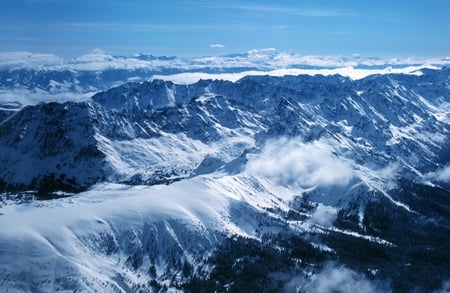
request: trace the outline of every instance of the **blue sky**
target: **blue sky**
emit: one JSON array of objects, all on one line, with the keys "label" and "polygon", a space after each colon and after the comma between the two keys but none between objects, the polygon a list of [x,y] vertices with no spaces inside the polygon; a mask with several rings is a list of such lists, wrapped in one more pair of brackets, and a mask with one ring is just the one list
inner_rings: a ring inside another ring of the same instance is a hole
[{"label": "blue sky", "polygon": [[158,55],[196,56],[229,54],[264,48],[275,48],[279,51],[291,53],[325,55],[345,55],[360,54],[364,56],[393,57],[444,57],[450,55],[450,0],[295,0],[238,1],[234,0],[220,1],[196,0],[112,0],[108,1],[90,0],[0,0],[0,51],[25,51],[55,54],[64,57],[78,56],[98,47],[112,54],[131,54],[140,52]]}]

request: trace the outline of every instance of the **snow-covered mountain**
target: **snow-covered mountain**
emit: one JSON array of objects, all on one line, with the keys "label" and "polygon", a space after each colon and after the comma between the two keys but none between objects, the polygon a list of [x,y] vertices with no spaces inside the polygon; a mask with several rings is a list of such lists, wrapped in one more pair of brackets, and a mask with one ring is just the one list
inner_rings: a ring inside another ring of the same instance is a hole
[{"label": "snow-covered mountain", "polygon": [[[11,188],[41,188],[45,178],[63,179],[61,183],[84,188],[101,181],[124,182],[131,180],[152,180],[156,177],[179,178],[191,176],[206,156],[217,159],[217,164],[230,162],[255,148],[261,148],[268,140],[279,137],[298,137],[304,144],[318,142],[331,146],[335,154],[371,169],[383,169],[395,163],[402,173],[410,179],[445,167],[448,155],[448,107],[448,81],[449,69],[424,71],[422,76],[400,75],[378,75],[355,81],[341,76],[319,76],[247,77],[235,83],[215,80],[204,80],[186,86],[158,80],[140,83],[128,83],[94,95],[91,102],[75,103],[47,103],[26,107],[6,118],[1,125],[2,166],[8,166],[2,170],[1,177]],[[30,168],[25,165],[42,165],[42,168]]]},{"label": "snow-covered mountain", "polygon": [[[235,82],[223,80],[203,80],[190,84],[180,84],[156,79],[143,82],[130,82],[96,94],[88,102],[40,103],[24,107],[9,102],[0,108],[0,185],[3,191],[0,224],[3,233],[0,237],[1,289],[28,291],[84,290],[89,291],[243,291],[329,292],[332,288],[343,291],[349,284],[365,292],[390,291],[396,292],[446,290],[450,276],[448,245],[450,241],[450,70],[444,67],[438,70],[422,69],[411,74],[381,74],[355,79],[339,75],[247,76]],[[34,196],[47,201],[29,199]]]},{"label": "snow-covered mountain", "polygon": [[152,79],[160,79],[172,81],[179,83],[194,83],[201,79],[218,79],[234,81],[248,75],[270,75],[277,76],[307,74],[313,75],[318,74],[328,75],[339,74],[355,79],[378,73],[413,73],[422,68],[432,68],[436,69],[450,64],[450,58],[421,59],[415,58],[396,59],[366,58],[359,56],[344,57],[340,56],[306,56],[279,52],[274,49],[251,50],[246,53],[221,56],[214,56],[183,58],[168,56],[156,56],[145,54],[140,54],[129,56],[122,56],[112,55],[97,49],[88,54],[70,59],[65,59],[49,54],[39,54],[24,52],[0,52],[0,102],[19,101],[25,105],[32,105],[41,102],[55,101],[59,102],[72,101],[86,101],[95,93],[130,81],[141,82]]}]

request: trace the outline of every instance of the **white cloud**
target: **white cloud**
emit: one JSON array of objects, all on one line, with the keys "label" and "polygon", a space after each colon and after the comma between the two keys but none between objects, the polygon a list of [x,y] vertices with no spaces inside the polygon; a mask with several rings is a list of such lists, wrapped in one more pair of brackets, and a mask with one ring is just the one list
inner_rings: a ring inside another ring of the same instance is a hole
[{"label": "white cloud", "polygon": [[390,163],[389,165],[382,169],[378,171],[378,175],[382,178],[387,181],[395,181],[398,175],[400,167],[398,163],[396,162],[394,163]]},{"label": "white cloud", "polygon": [[248,11],[264,13],[268,13],[285,14],[301,16],[312,17],[343,17],[354,16],[356,15],[354,11],[350,10],[326,9],[300,9],[292,7],[273,6],[259,5],[246,5],[244,6],[238,6],[237,8]]},{"label": "white cloud", "polygon": [[442,169],[437,172],[437,180],[442,181],[446,181],[446,182],[450,181],[450,165]]},{"label": "white cloud", "polygon": [[34,90],[30,90],[22,87],[18,87],[13,90],[0,89],[0,102],[17,101],[24,105],[33,105],[37,104],[41,102],[60,102],[73,101],[77,102],[90,101],[92,96],[96,92],[89,92],[83,93],[73,92],[68,89],[62,89],[53,93],[49,93],[39,89]]},{"label": "white cloud", "polygon": [[58,65],[63,63],[63,59],[51,54],[39,54],[27,52],[0,52],[0,68],[38,68]]},{"label": "white cloud", "polygon": [[[255,68],[255,73],[251,71],[237,73],[240,77],[229,77],[236,80],[245,75],[253,74],[258,75],[271,75],[278,76],[286,74],[305,74],[312,75],[321,74],[325,75],[340,74],[355,79],[359,79],[372,74],[399,73],[414,74],[421,74],[420,69],[425,68],[438,68],[442,66],[450,65],[450,58],[432,59],[418,59],[414,58],[396,59],[364,58],[358,55],[349,57],[333,56],[302,55],[277,52],[275,48],[266,49],[253,49],[244,54],[240,54],[229,56],[223,56],[188,58],[176,58],[168,60],[141,60],[133,56],[113,56],[100,49],[95,49],[90,53],[71,59],[63,59],[50,54],[37,54],[26,52],[0,52],[0,67],[13,68],[36,68],[54,70],[66,69],[71,70],[90,70],[95,71],[114,68],[128,70],[146,68],[150,69],[155,68],[159,69],[166,68],[177,69],[183,71],[193,71],[200,72],[205,68],[215,68],[226,72],[226,68],[233,68],[233,73],[238,68]],[[224,44],[217,43],[209,45],[212,48],[224,48]],[[175,76],[166,78],[179,78]]]},{"label": "white cloud", "polygon": [[284,25],[279,25],[275,26],[272,28],[277,29],[282,30],[290,28],[290,26]]},{"label": "white cloud", "polygon": [[309,220],[313,223],[318,224],[324,226],[331,226],[336,219],[337,217],[337,209],[333,207],[324,205],[323,204],[319,204]]},{"label": "white cloud", "polygon": [[276,140],[270,140],[263,148],[260,154],[255,156],[249,160],[246,169],[250,173],[266,177],[280,184],[305,188],[316,186],[345,186],[354,176],[351,164],[347,161],[334,155],[331,148],[324,143],[318,141],[311,143],[304,143],[297,139],[291,139],[283,138]]},{"label": "white cloud", "polygon": [[314,293],[343,292],[362,292],[366,293],[385,292],[390,292],[389,288],[385,288],[379,284],[371,282],[362,275],[345,267],[338,267],[328,266],[319,274],[316,277],[311,284],[311,286],[308,291]]},{"label": "white cloud", "polygon": [[450,165],[448,165],[444,167],[433,172],[426,174],[425,177],[426,178],[433,181],[450,182]]},{"label": "white cloud", "polygon": [[210,46],[208,47],[213,48],[222,48],[226,47],[222,44],[217,43],[215,44],[210,44]]},{"label": "white cloud", "polygon": [[217,73],[219,74],[211,73],[198,72],[190,73],[182,73],[171,75],[154,75],[151,79],[160,79],[170,81],[179,84],[187,84],[194,83],[202,79],[211,79],[226,80],[234,82],[246,76],[263,76],[267,75],[272,76],[299,75],[308,75],[312,76],[320,74],[326,76],[338,74],[344,76],[349,77],[354,80],[362,79],[370,75],[378,74],[398,73],[416,75],[421,75],[420,69],[428,68],[433,69],[438,69],[438,67],[432,66],[411,66],[409,67],[391,69],[393,68],[377,69],[358,69],[351,67],[347,67],[328,69],[303,69],[289,68],[269,70],[260,70],[246,71],[235,73]]}]

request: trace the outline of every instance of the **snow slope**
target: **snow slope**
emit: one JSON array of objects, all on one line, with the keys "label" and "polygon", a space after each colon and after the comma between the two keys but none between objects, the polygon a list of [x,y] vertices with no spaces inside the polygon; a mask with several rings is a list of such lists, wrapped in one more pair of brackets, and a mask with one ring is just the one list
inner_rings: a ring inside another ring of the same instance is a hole
[{"label": "snow slope", "polygon": [[246,176],[222,176],[221,177],[203,176],[166,186],[131,186],[111,184],[100,184],[86,192],[66,198],[16,205],[5,206],[0,217],[0,227],[2,234],[0,241],[1,275],[0,287],[13,292],[17,290],[26,292],[70,290],[77,289],[92,291],[128,291],[140,284],[147,285],[149,278],[148,271],[151,266],[156,266],[156,273],[152,278],[166,282],[167,275],[182,277],[179,262],[200,263],[220,240],[229,235],[240,235],[248,237],[259,237],[255,231],[257,218],[246,216],[245,212],[252,211],[256,214],[258,210],[269,207],[283,208],[292,195],[287,189],[273,186],[269,182]]}]

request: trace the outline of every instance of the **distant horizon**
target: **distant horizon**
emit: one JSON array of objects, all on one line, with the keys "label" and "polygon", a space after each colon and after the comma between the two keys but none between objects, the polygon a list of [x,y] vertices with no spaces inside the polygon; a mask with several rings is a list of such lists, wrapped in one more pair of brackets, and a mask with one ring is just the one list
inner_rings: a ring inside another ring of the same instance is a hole
[{"label": "distant horizon", "polygon": [[269,48],[276,47],[279,51],[304,55],[335,56],[350,56],[354,54],[386,58],[401,58],[416,57],[420,58],[445,57],[450,54],[450,0],[398,0],[394,1],[326,0],[309,1],[305,0],[268,1],[244,0],[231,0],[225,3],[206,0],[156,0],[114,1],[84,0],[3,0],[0,4],[0,52],[22,51],[37,53],[47,53],[66,58],[71,58],[86,54],[97,47],[111,54],[127,56],[138,53],[183,57],[220,56],[248,51],[254,48]]},{"label": "distant horizon", "polygon": [[[146,70],[158,68],[172,68],[180,72],[210,73],[210,70],[220,70],[214,74],[227,71],[234,68],[242,73],[247,72],[251,75],[251,71],[266,72],[276,71],[276,75],[284,73],[288,74],[295,74],[308,73],[315,69],[342,69],[335,72],[347,74],[351,72],[350,76],[361,76],[360,69],[388,73],[400,68],[402,72],[410,72],[422,68],[432,68],[436,69],[450,66],[450,56],[429,58],[413,57],[402,58],[400,57],[386,58],[374,56],[363,56],[355,53],[349,56],[331,55],[304,55],[277,51],[275,48],[253,49],[246,52],[211,56],[183,57],[171,55],[161,55],[142,53],[136,53],[128,55],[113,54],[97,48],[86,54],[67,58],[62,57],[49,53],[35,53],[22,51],[0,52],[0,69],[19,69],[24,68],[54,70],[74,70],[97,71],[112,69],[118,69],[131,70],[142,69]],[[142,57],[138,56],[151,56],[151,58]]]},{"label": "distant horizon", "polygon": [[212,57],[220,57],[245,54],[255,50],[260,51],[264,51],[270,49],[275,49],[277,53],[282,53],[303,56],[332,57],[353,58],[363,58],[368,59],[372,58],[387,59],[422,59],[450,59],[450,51],[446,54],[414,55],[415,54],[405,55],[385,54],[383,55],[354,53],[342,54],[323,54],[292,51],[279,50],[275,48],[251,48],[247,50],[239,51],[232,51],[214,52],[194,55],[182,54],[172,54],[161,51],[152,50],[151,48],[135,51],[123,51],[111,50],[95,47],[71,54],[60,52],[37,50],[0,50],[0,54],[15,53],[29,53],[35,55],[52,55],[65,60],[76,59],[74,58],[85,56],[100,51],[107,55],[115,56],[130,57],[141,55],[144,55],[158,57],[171,57],[191,59],[193,58]]},{"label": "distant horizon", "polygon": [[190,59],[214,57],[223,57],[243,55],[253,52],[263,53],[284,54],[295,56],[329,58],[360,59],[401,60],[429,60],[433,59],[450,60],[450,51],[448,54],[424,56],[416,55],[407,55],[403,56],[397,55],[375,55],[354,53],[350,54],[327,54],[301,53],[293,51],[282,51],[272,47],[273,48],[254,48],[242,51],[216,52],[213,54],[186,55],[166,54],[163,52],[152,51],[150,48],[142,51],[134,51],[126,52],[112,51],[101,48],[92,48],[74,55],[60,54],[50,51],[15,50],[0,50],[0,55],[14,54],[18,53],[29,54],[35,56],[51,56],[59,58],[63,61],[67,61],[74,60],[78,58],[93,55],[106,55],[116,57],[122,57],[129,58],[141,56],[165,57],[169,58]]}]

